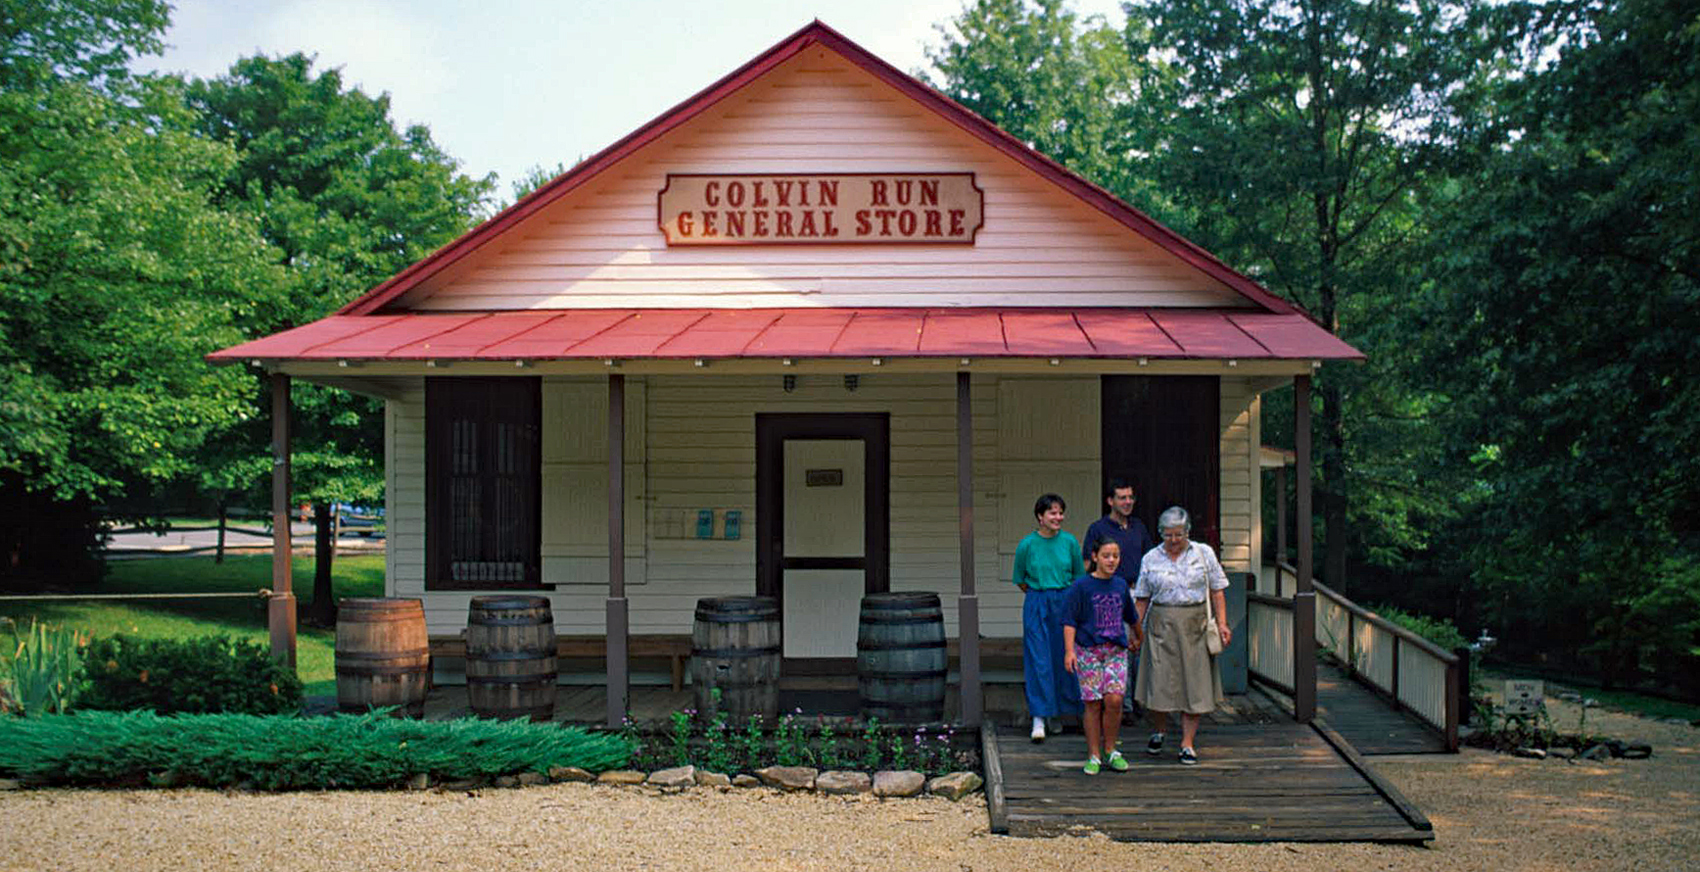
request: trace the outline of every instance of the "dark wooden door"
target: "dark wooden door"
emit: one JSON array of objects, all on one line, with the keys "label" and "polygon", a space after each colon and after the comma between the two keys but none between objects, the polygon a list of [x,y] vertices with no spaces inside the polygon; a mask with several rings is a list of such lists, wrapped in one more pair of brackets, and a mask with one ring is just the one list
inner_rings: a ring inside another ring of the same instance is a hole
[{"label": "dark wooden door", "polygon": [[[1213,376],[1102,376],[1101,393],[1103,478],[1120,477],[1132,480],[1138,500],[1135,511],[1157,539],[1156,518],[1168,506],[1179,505],[1192,516],[1193,538],[1220,550],[1220,380]],[[1093,510],[1100,514],[1105,510],[1101,502]]]}]

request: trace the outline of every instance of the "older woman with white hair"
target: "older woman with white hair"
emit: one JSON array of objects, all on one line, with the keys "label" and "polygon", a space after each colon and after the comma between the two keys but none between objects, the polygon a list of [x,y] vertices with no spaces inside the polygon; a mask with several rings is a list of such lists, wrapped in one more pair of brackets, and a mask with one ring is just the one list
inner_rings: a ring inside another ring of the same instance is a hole
[{"label": "older woman with white hair", "polygon": [[1181,764],[1197,763],[1194,741],[1201,716],[1214,710],[1223,697],[1219,669],[1207,646],[1206,634],[1217,634],[1224,648],[1233,637],[1227,619],[1224,592],[1230,584],[1213,548],[1189,540],[1191,522],[1185,510],[1175,505],[1160,514],[1157,525],[1162,544],[1143,555],[1132,595],[1145,633],[1135,688],[1135,699],[1152,714],[1154,729],[1146,751],[1153,756],[1162,752],[1170,712],[1182,713]]}]

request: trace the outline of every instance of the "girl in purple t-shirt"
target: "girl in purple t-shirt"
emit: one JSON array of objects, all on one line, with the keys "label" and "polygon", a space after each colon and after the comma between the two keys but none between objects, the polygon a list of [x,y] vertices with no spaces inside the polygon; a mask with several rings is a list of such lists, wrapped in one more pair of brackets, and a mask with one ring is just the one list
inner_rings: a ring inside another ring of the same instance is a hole
[{"label": "girl in purple t-shirt", "polygon": [[1137,650],[1142,640],[1138,618],[1127,584],[1115,575],[1121,559],[1120,546],[1110,538],[1096,543],[1090,574],[1079,577],[1068,590],[1063,616],[1065,668],[1077,677],[1085,706],[1084,725],[1089,757],[1082,771],[1091,776],[1099,773],[1105,764],[1115,771],[1126,771],[1130,766],[1117,748],[1122,700],[1127,690],[1129,649]]}]

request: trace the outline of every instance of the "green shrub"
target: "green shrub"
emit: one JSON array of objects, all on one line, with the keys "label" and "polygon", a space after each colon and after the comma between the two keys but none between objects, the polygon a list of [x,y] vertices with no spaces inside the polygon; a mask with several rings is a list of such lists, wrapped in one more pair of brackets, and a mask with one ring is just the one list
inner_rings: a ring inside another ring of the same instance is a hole
[{"label": "green shrub", "polygon": [[1408,612],[1392,606],[1381,606],[1372,610],[1379,616],[1422,637],[1449,652],[1461,647],[1467,647],[1469,642],[1450,619],[1436,618],[1413,612]]},{"label": "green shrub", "polygon": [[161,714],[208,713],[281,714],[299,710],[303,687],[293,671],[273,661],[266,649],[256,642],[215,635],[185,640],[136,638],[125,634],[96,640],[88,647],[88,686],[79,701],[79,708],[106,710],[146,710]]},{"label": "green shrub", "polygon": [[83,677],[83,649],[90,644],[87,636],[62,626],[50,626],[32,619],[29,630],[23,631],[11,620],[12,643],[0,653],[0,714],[11,713],[30,715],[65,712],[72,706],[82,689]]},{"label": "green shrub", "polygon": [[226,787],[245,783],[261,790],[392,788],[421,773],[442,781],[546,771],[553,766],[577,766],[596,773],[625,765],[632,748],[622,737],[547,724],[482,720],[422,721],[391,718],[382,713],[305,717],[222,714],[161,716],[148,712],[82,711],[67,715],[0,719],[0,772],[48,784],[121,785],[162,784]]}]

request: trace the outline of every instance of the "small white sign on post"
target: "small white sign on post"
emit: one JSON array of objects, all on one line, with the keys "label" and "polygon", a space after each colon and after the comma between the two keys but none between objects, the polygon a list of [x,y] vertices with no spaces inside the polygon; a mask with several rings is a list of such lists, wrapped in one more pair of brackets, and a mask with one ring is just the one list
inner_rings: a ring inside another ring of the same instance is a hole
[{"label": "small white sign on post", "polygon": [[1505,713],[1511,715],[1535,715],[1543,707],[1544,693],[1544,682],[1539,680],[1507,679],[1504,684]]}]

